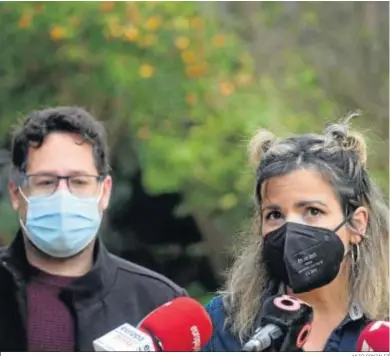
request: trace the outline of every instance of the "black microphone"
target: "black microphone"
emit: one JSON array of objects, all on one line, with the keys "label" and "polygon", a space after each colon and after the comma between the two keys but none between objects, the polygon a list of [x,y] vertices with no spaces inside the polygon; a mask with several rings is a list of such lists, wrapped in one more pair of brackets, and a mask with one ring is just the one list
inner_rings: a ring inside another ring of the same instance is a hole
[{"label": "black microphone", "polygon": [[254,335],[250,339],[243,347],[242,351],[251,352],[258,352],[262,351],[271,352],[295,352],[302,351],[303,344],[306,342],[311,330],[311,325],[313,314],[313,310],[311,306],[300,300],[292,296],[284,295],[277,295],[266,300],[261,309],[259,317],[259,325],[255,331]]}]

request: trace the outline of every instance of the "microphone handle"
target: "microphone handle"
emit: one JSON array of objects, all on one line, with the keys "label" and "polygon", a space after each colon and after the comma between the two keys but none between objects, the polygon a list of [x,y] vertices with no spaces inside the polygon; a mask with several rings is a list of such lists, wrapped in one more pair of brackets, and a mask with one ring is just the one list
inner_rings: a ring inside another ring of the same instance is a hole
[{"label": "microphone handle", "polygon": [[283,334],[280,328],[273,324],[268,324],[265,326],[257,329],[254,336],[244,345],[242,351],[247,352],[260,352],[264,351],[273,346],[274,341],[280,338]]},{"label": "microphone handle", "polygon": [[[151,338],[154,344],[157,349],[157,350],[154,351],[160,352],[164,352],[163,347],[161,342],[154,334],[151,330],[145,327],[141,327],[141,329],[145,331]],[[150,351],[152,351],[151,349]]]}]

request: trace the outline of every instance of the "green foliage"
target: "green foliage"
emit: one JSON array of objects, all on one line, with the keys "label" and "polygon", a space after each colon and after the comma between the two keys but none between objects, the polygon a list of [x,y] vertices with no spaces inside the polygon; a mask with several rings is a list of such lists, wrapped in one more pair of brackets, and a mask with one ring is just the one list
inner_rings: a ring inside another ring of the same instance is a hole
[{"label": "green foliage", "polygon": [[212,293],[209,293],[204,295],[200,297],[195,298],[202,304],[203,305],[209,304],[207,303],[216,295]]},{"label": "green foliage", "polygon": [[185,288],[187,292],[191,297],[195,299],[203,305],[205,305],[217,294],[213,293],[210,293],[204,290],[198,283],[195,282]]},{"label": "green foliage", "polygon": [[[254,63],[244,44],[236,34],[223,28],[213,17],[213,4],[204,3],[202,12],[197,2],[78,2],[48,3],[20,2],[16,4],[4,2],[0,4],[0,42],[2,46],[0,92],[0,141],[4,139],[19,116],[31,110],[46,106],[70,104],[84,106],[105,122],[109,130],[113,156],[120,156],[124,167],[130,150],[136,150],[144,173],[144,185],[153,194],[181,190],[186,196],[187,209],[226,216],[226,225],[236,229],[247,213],[252,191],[253,172],[246,168],[246,142],[255,129],[266,126],[279,134],[316,129],[322,125],[322,117],[333,117],[334,107],[319,87],[315,71],[302,59],[297,51],[288,50],[283,54],[289,63],[289,71],[282,84],[283,92],[266,73],[254,74]],[[131,143],[123,149],[117,148],[117,143],[124,141]],[[308,110],[305,105],[318,108]],[[279,11],[275,5],[270,11]]]}]

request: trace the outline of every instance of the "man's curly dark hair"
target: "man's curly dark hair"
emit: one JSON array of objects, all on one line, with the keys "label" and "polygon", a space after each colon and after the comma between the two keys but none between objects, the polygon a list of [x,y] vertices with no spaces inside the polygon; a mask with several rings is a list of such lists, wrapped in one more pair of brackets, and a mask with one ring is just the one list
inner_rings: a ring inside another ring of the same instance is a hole
[{"label": "man's curly dark hair", "polygon": [[46,137],[50,134],[56,132],[61,132],[79,134],[83,140],[80,143],[88,142],[92,145],[95,163],[97,169],[100,175],[107,175],[110,169],[106,136],[106,131],[102,124],[98,121],[89,113],[83,109],[78,107],[54,107],[32,112],[28,115],[22,124],[15,130],[12,141],[11,155],[13,170],[17,172],[26,172],[28,160],[28,153],[29,147],[39,148],[43,144]]}]

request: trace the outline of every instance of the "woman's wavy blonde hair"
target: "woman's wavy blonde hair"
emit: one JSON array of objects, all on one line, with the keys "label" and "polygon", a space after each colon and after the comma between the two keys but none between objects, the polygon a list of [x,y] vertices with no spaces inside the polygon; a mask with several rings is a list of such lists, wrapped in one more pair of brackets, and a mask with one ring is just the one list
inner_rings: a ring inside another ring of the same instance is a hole
[{"label": "woman's wavy blonde hair", "polygon": [[[380,190],[368,176],[366,167],[367,157],[365,140],[361,134],[349,131],[349,120],[356,115],[352,115],[343,122],[329,126],[323,135],[308,134],[281,140],[276,138],[269,132],[261,130],[254,136],[249,145],[250,160],[257,168],[257,176],[256,195],[259,205],[261,205],[260,187],[263,182],[272,177],[288,173],[296,169],[307,167],[316,169],[325,175],[333,186],[347,215],[359,206],[366,206],[369,211],[369,220],[365,237],[359,245],[360,257],[351,264],[349,293],[350,299],[359,303],[368,317],[381,320],[387,319],[389,315],[389,210],[385,199]],[[230,330],[242,340],[250,336],[255,318],[261,306],[261,299],[269,280],[261,256],[262,245],[260,208],[256,207],[252,231],[240,244],[240,249],[235,262],[229,272],[225,288],[221,292],[225,306],[229,311],[226,322]]]}]

